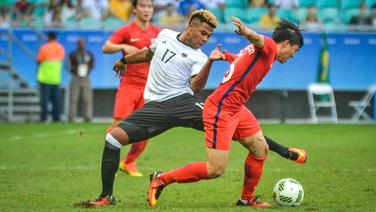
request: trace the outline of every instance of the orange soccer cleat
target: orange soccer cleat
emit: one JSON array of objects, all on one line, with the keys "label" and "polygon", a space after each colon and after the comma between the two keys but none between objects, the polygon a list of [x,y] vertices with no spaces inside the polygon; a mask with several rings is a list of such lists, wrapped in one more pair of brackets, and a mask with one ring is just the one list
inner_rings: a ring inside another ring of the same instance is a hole
[{"label": "orange soccer cleat", "polygon": [[249,200],[239,199],[236,204],[238,206],[244,206],[261,207],[269,207],[272,205],[270,204],[265,202],[261,202],[257,201],[258,196],[257,198],[257,196]]},{"label": "orange soccer cleat", "polygon": [[304,149],[296,148],[289,148],[288,151],[289,151],[289,155],[290,155],[289,159],[295,161],[297,163],[306,163],[307,158],[307,154],[305,150]]},{"label": "orange soccer cleat", "polygon": [[109,205],[115,205],[116,203],[116,201],[114,195],[109,195],[105,196],[100,196],[97,198],[98,199],[85,201],[75,204],[75,206],[83,208],[88,208],[101,207]]},{"label": "orange soccer cleat", "polygon": [[149,204],[152,208],[155,207],[158,201],[158,199],[162,191],[165,187],[165,184],[159,179],[159,175],[162,173],[157,171],[150,175],[150,184],[149,189],[147,194],[148,196],[148,200]]},{"label": "orange soccer cleat", "polygon": [[127,164],[123,161],[121,161],[119,165],[119,167],[120,171],[121,171],[134,177],[141,177],[144,175],[141,172],[140,173],[136,167],[136,164],[134,163],[127,163]]}]

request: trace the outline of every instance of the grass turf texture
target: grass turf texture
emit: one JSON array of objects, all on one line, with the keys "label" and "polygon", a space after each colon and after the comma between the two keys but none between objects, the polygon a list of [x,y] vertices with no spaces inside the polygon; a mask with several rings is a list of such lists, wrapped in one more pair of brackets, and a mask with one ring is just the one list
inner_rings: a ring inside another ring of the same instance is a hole
[{"label": "grass turf texture", "polygon": [[[72,205],[80,201],[94,198],[100,193],[100,165],[106,124],[0,124],[0,211],[50,211],[59,210],[64,211],[79,210]],[[286,145],[306,148],[308,155],[308,163],[304,165],[296,164],[270,152],[257,193],[262,195],[262,199],[273,204],[272,208],[263,211],[287,209],[276,205],[272,199],[273,186],[279,179],[289,177],[296,179],[302,184],[305,192],[304,202],[296,209],[307,211],[373,211],[376,207],[376,162],[375,158],[376,144],[376,125],[263,125],[264,133]],[[146,176],[139,178],[133,178],[121,173],[115,180],[115,195],[118,201],[118,205],[102,208],[107,211],[120,211],[150,210],[146,200],[146,193],[149,183],[147,175],[155,170],[164,171],[181,166],[191,161],[206,160],[203,138],[203,133],[189,129],[176,128],[153,139],[138,162],[139,168]],[[246,152],[240,145],[233,142],[230,159],[225,175],[217,179],[190,184],[172,184],[164,190],[155,210],[194,211],[236,211],[249,210],[234,205],[240,194],[243,177],[243,162]],[[122,149],[123,156],[129,147]]]}]

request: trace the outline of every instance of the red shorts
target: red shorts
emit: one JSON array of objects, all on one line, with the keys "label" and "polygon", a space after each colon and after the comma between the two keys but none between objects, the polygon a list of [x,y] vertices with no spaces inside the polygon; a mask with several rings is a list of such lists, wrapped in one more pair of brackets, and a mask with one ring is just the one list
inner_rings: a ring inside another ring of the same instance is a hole
[{"label": "red shorts", "polygon": [[203,118],[205,132],[205,136],[206,146],[210,148],[222,150],[230,150],[232,140],[239,140],[250,136],[255,134],[261,130],[260,126],[253,113],[244,106],[242,106],[241,110],[235,113],[230,111],[221,110],[218,116],[217,115],[218,107],[210,102],[211,101],[206,101],[204,105]]},{"label": "red shorts", "polygon": [[144,88],[142,87],[133,86],[129,85],[125,85],[118,88],[116,95],[115,101],[114,108],[113,118],[119,119],[123,119],[125,118],[144,105],[143,92],[144,94]]}]

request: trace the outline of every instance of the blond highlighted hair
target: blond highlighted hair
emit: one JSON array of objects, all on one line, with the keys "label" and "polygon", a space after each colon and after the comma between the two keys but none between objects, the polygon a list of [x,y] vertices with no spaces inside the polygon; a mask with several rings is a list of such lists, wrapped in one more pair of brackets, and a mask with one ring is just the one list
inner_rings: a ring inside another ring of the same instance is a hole
[{"label": "blond highlighted hair", "polygon": [[210,11],[201,9],[199,10],[195,10],[191,15],[189,21],[189,25],[193,19],[198,19],[202,22],[206,23],[213,28],[216,28],[218,24],[218,22],[216,18]]}]

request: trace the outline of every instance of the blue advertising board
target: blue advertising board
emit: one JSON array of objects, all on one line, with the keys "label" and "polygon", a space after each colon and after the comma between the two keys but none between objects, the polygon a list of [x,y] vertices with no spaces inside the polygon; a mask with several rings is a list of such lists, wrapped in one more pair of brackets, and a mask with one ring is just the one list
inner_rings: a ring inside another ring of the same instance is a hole
[{"label": "blue advertising board", "polygon": [[[376,33],[329,33],[327,37],[330,60],[330,71],[329,75],[330,81],[335,90],[366,90],[371,83],[376,83]],[[283,65],[276,62],[270,72],[259,86],[260,89],[276,89],[305,90],[309,83],[316,82],[322,39],[321,33],[304,33],[305,44],[295,57]],[[87,43],[87,48],[94,54],[95,60],[95,67],[90,77],[94,88],[116,88],[120,79],[115,78],[112,69],[113,62],[120,57],[120,53],[110,55],[102,53],[101,48],[112,32],[95,31],[65,30],[57,30],[59,42],[63,44],[67,53],[76,48],[76,41],[80,38],[84,38]],[[36,75],[37,65],[34,58],[27,54],[15,43],[12,44],[13,67],[21,76],[33,86],[37,85],[35,77]],[[246,40],[232,32],[216,32],[202,49],[207,55],[218,44],[222,44],[222,49],[225,49],[232,53],[236,53],[248,44]],[[15,37],[21,41],[36,55],[39,47],[45,42],[32,30],[17,29],[13,31]],[[214,63],[206,87],[208,89],[214,89],[221,81],[223,75],[229,66],[227,62],[222,61]],[[7,47],[7,42],[9,38],[5,35],[6,31],[0,31],[0,45],[3,49]],[[63,86],[69,85],[70,76],[68,72],[64,66],[63,77]],[[0,61],[4,60],[4,56],[0,56]]]}]

